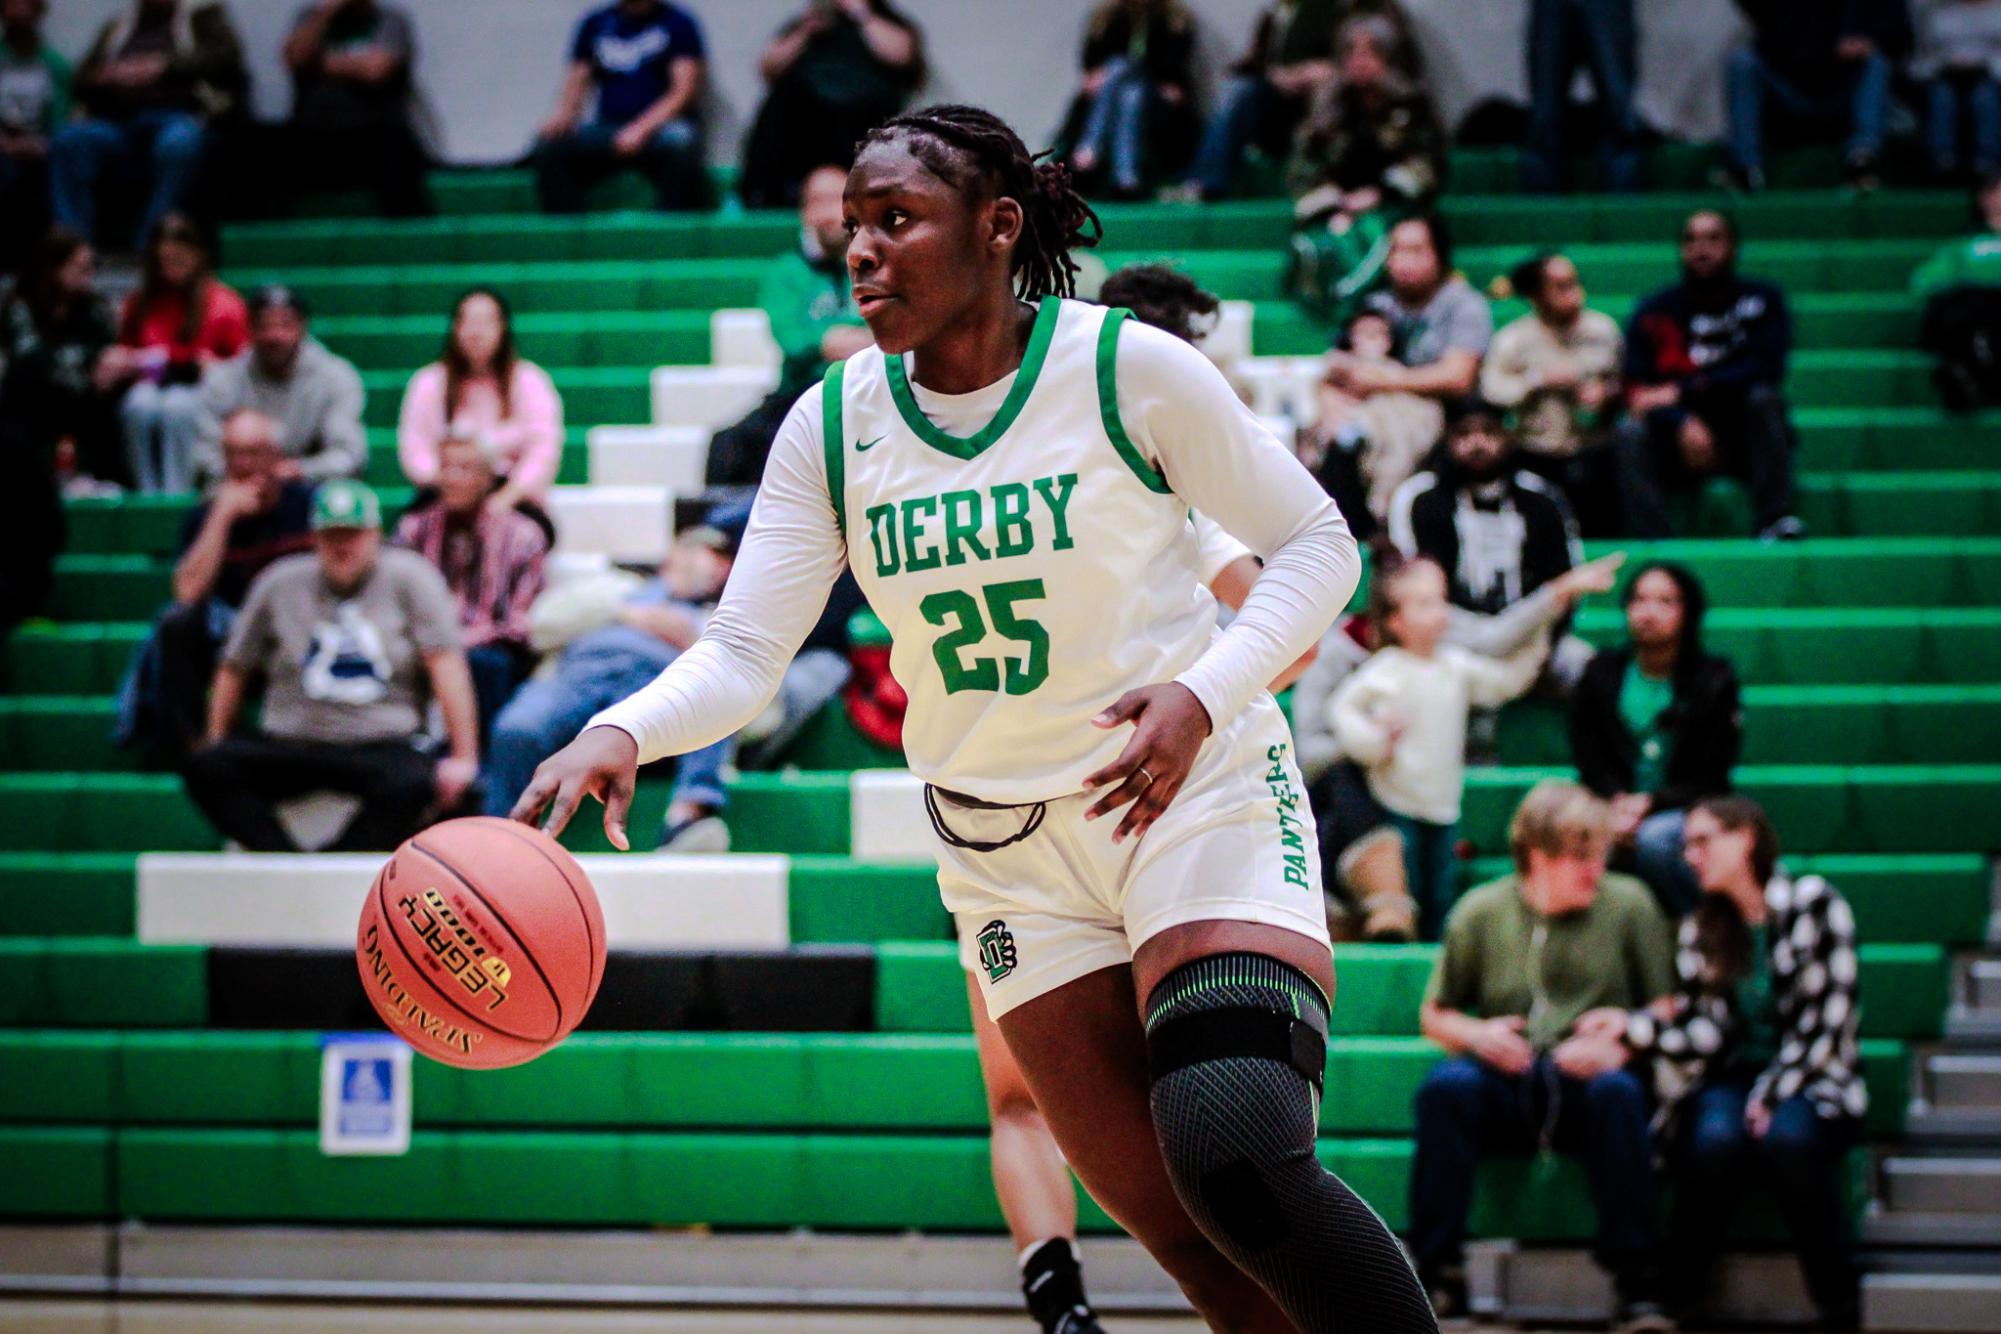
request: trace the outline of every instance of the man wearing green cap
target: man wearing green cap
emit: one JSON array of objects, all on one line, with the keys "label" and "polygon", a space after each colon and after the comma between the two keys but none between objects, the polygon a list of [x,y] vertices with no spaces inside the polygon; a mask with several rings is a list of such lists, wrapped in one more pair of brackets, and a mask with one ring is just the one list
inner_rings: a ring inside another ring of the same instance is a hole
[{"label": "man wearing green cap", "polygon": [[[276,561],[253,584],[217,668],[209,706],[207,744],[190,756],[184,774],[190,795],[224,836],[253,851],[295,851],[297,845],[276,815],[276,803],[317,789],[347,793],[361,799],[361,810],[331,846],[339,850],[391,849],[418,829],[429,814],[453,812],[463,801],[479,770],[474,694],[460,640],[456,606],[439,571],[414,552],[382,546],[380,499],[364,484],[339,478],[320,484],[312,505],[313,552]],[[234,735],[249,684],[260,676],[266,682],[260,732]],[[441,707],[450,749],[437,759],[423,730],[428,699],[435,696]]]}]

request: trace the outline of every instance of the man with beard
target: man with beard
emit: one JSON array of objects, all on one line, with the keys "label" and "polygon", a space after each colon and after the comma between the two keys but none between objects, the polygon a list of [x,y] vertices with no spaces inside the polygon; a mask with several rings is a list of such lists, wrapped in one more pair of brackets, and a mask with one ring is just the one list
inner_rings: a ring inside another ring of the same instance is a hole
[{"label": "man with beard", "polygon": [[[1388,537],[1403,556],[1431,558],[1447,574],[1449,602],[1455,607],[1483,617],[1497,617],[1564,575],[1583,560],[1576,522],[1567,502],[1552,484],[1515,464],[1516,444],[1505,428],[1498,408],[1473,399],[1460,407],[1448,426],[1443,453],[1434,467],[1411,477],[1393,494],[1388,522]],[[1588,644],[1559,635],[1550,664],[1551,677],[1566,689],[1592,653]]]},{"label": "man with beard", "polygon": [[1645,299],[1635,310],[1628,327],[1624,372],[1630,416],[1615,440],[1616,475],[1627,534],[1641,539],[1671,536],[1666,488],[1721,473],[1740,477],[1750,491],[1758,535],[1766,540],[1798,539],[1805,531],[1794,513],[1793,436],[1782,388],[1792,341],[1792,321],[1782,289],[1770,283],[1742,277],[1735,271],[1739,239],[1735,225],[1724,213],[1701,209],[1686,220],[1680,238],[1682,281]]}]

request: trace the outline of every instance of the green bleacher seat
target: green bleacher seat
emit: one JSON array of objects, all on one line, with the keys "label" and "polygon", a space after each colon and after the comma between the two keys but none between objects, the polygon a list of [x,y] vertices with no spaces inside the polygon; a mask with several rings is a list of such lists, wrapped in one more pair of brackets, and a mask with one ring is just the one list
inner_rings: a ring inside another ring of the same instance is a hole
[{"label": "green bleacher seat", "polygon": [[[1742,695],[1746,734],[1744,764],[1885,765],[1939,763],[1979,763],[1994,758],[2001,733],[2001,686],[1971,685],[1905,686],[1749,686]],[[1501,710],[1499,726],[1499,759],[1508,765],[1565,765],[1572,756],[1564,710],[1549,701],[1528,700]]]},{"label": "green bleacher seat", "polygon": [[135,924],[135,855],[126,853],[66,852],[0,852],[0,936],[130,936]]},{"label": "green bleacher seat", "polygon": [[126,938],[15,938],[0,938],[0,1027],[182,1027],[201,1024],[207,1016],[206,949],[198,946],[143,946]]},{"label": "green bleacher seat", "polygon": [[[504,1071],[463,1071],[425,1060],[413,1064],[413,1123],[423,1129],[563,1129],[920,1130],[980,1132],[989,1122],[972,1035],[660,1034],[579,1034],[536,1062]],[[317,1034],[281,1032],[40,1032],[0,1032],[0,1123],[288,1127],[317,1124],[321,1046]],[[1441,1051],[1420,1037],[1338,1037],[1330,1040],[1320,1130],[1329,1135],[1410,1135],[1414,1129],[1414,1096]],[[1864,1049],[1873,1135],[1900,1133],[1907,1101],[1907,1047],[1900,1041],[1871,1039]]]}]

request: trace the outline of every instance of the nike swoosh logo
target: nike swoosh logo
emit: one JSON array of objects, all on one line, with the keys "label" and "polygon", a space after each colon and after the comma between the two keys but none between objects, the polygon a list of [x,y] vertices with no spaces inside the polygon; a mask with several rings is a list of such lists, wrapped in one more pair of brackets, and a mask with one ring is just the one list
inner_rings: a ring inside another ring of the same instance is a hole
[{"label": "nike swoosh logo", "polygon": [[884,440],[887,436],[879,436],[874,439],[866,443],[857,443],[855,447],[855,453],[861,453],[866,452]]}]

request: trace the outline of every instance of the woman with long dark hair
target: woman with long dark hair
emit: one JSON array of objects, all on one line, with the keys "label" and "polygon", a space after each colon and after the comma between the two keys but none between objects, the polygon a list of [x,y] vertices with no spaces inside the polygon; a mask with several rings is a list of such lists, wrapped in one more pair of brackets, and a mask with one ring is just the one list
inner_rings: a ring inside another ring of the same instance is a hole
[{"label": "woman with long dark hair", "polygon": [[200,416],[199,381],[208,365],[237,356],[249,343],[249,316],[242,297],[214,275],[209,246],[194,221],[180,212],[168,212],[154,228],[146,248],[141,285],[126,300],[120,319],[119,344],[129,350],[133,381],[123,400],[122,415],[132,483],[143,492],[182,492],[194,489],[193,452]]},{"label": "woman with long dark hair", "polygon": [[1858,1282],[1841,1182],[1845,1155],[1859,1141],[1868,1099],[1859,1064],[1856,930],[1850,907],[1835,887],[1817,875],[1792,877],[1779,865],[1779,836],[1765,812],[1747,797],[1719,796],[1698,801],[1685,816],[1685,853],[1702,895],[1680,928],[1677,992],[1652,1010],[1588,1014],[1578,1028],[1622,1032],[1630,1050],[1658,1058],[1666,1147],[1677,1188],[1669,1245],[1670,1296],[1683,1308],[1699,1299],[1743,1185],[1756,1179],[1772,1190],[1795,1237],[1809,1290],[1828,1329],[1856,1329]]},{"label": "woman with long dark hair", "polygon": [[554,383],[541,367],[517,354],[510,303],[495,288],[475,287],[457,299],[440,359],[415,373],[403,400],[398,437],[399,458],[408,480],[422,488],[436,485],[441,445],[451,438],[479,439],[500,480],[487,505],[495,510],[528,507],[538,514],[557,475],[564,439],[563,404]]},{"label": "woman with long dark hair", "polygon": [[[601,715],[537,772],[513,814],[560,830],[589,794],[605,801],[607,835],[621,848],[638,764],[719,740],[762,709],[845,565],[892,632],[894,673],[910,696],[902,742],[925,784],[944,899],[975,948],[983,999],[1066,1157],[1095,1198],[1169,1270],[1211,1325],[1238,1331],[1435,1331],[1429,1304],[1397,1242],[1375,1213],[1315,1159],[1314,1146],[1333,975],[1312,826],[1285,721],[1265,686],[1314,642],[1355,589],[1360,559],[1340,513],[1197,349],[1112,311],[1074,301],[1074,248],[1096,242],[1095,218],[1059,166],[1039,163],[1005,124],[981,109],[945,106],[891,119],[862,142],[843,200],[854,298],[876,341],[802,396],[779,432],[728,588],[703,637],[647,688]],[[1213,598],[1200,586],[1192,505],[1267,560],[1232,626],[1218,632]]]},{"label": "woman with long dark hair", "polygon": [[1569,728],[1573,756],[1582,782],[1614,806],[1615,863],[1645,880],[1671,918],[1679,918],[1695,905],[1698,889],[1682,853],[1684,814],[1695,800],[1729,792],[1743,742],[1739,681],[1731,662],[1706,650],[1702,633],[1707,595],[1693,571],[1675,562],[1649,561],[1639,566],[1626,585],[1623,600],[1628,632],[1627,643],[1600,651],[1586,667],[1572,697]]},{"label": "woman with long dark hair", "polygon": [[1162,157],[1184,157],[1190,128],[1195,21],[1182,0],[1104,0],[1093,13],[1086,28],[1082,57],[1083,81],[1070,117],[1075,129],[1069,164],[1088,183],[1101,186],[1117,199],[1137,199],[1143,194],[1148,167],[1179,166],[1179,161],[1162,162]]}]

